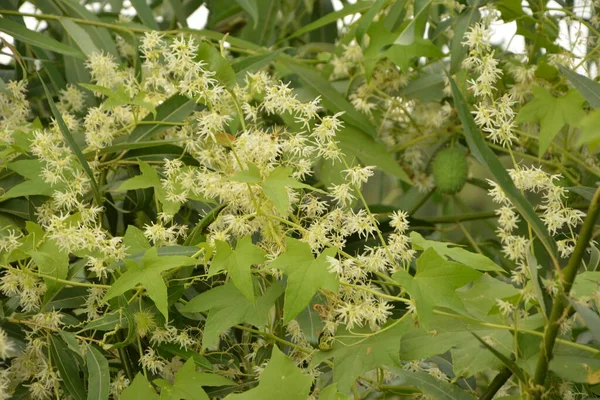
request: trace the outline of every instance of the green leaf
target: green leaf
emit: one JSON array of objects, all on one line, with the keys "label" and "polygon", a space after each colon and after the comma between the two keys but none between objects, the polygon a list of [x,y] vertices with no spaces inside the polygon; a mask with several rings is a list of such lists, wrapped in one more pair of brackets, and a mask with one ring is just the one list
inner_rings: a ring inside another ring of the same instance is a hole
[{"label": "green leaf", "polygon": [[541,268],[537,260],[529,247],[526,252],[526,263],[530,276],[530,280],[528,283],[532,285],[537,298],[538,303],[543,314],[546,319],[549,315],[548,310],[546,306],[546,298],[548,297],[547,293],[543,290],[542,285],[541,277],[539,276],[538,271]]},{"label": "green leaf", "polygon": [[600,316],[595,312],[591,309],[582,304],[576,301],[570,300],[573,307],[581,317],[582,317],[592,336],[596,342],[600,342]]},{"label": "green leaf", "polygon": [[584,145],[588,145],[591,151],[594,151],[600,144],[600,110],[592,110],[589,114],[582,118],[578,125],[581,130],[581,134],[579,136],[577,140],[577,145],[580,146]]},{"label": "green leaf", "polygon": [[465,10],[456,18],[456,22],[454,24],[453,35],[450,48],[450,55],[451,59],[450,68],[450,73],[454,74],[460,70],[462,62],[466,57],[468,48],[462,44],[465,34],[469,28],[480,20],[481,14],[477,5],[470,6]]},{"label": "green leaf", "polygon": [[141,174],[133,177],[125,181],[120,185],[118,190],[132,190],[148,188],[152,187],[156,188],[156,187],[161,185],[160,179],[155,169],[149,164],[143,161],[139,161],[139,166]]},{"label": "green leaf", "polygon": [[171,385],[168,381],[162,380],[155,381],[161,388],[161,399],[176,400],[184,399],[193,400],[210,400],[202,386],[231,386],[236,385],[234,382],[222,376],[208,373],[196,372],[196,365],[193,359],[189,358],[183,366],[175,375],[175,383]]},{"label": "green leaf", "polygon": [[281,48],[279,49],[262,54],[240,58],[235,59],[231,64],[231,66],[236,74],[236,78],[239,80],[244,79],[247,73],[256,71],[263,67],[267,65],[273,60],[280,54],[285,50]]},{"label": "green leaf", "polygon": [[180,206],[180,203],[175,203],[167,200],[165,191],[162,185],[157,171],[150,165],[142,160],[137,160],[140,168],[141,174],[133,177],[125,181],[119,186],[119,190],[134,190],[154,187],[156,197],[163,206],[164,211],[170,210],[171,213],[175,214],[178,210]]},{"label": "green leaf", "polygon": [[360,13],[371,8],[374,4],[369,1],[359,1],[354,4],[345,4],[341,10],[330,13],[306,25],[299,29],[291,35],[281,40],[282,42],[302,35],[311,31],[315,30],[344,18],[349,15]]},{"label": "green leaf", "polygon": [[247,235],[238,240],[235,251],[225,242],[218,240],[216,242],[216,253],[207,275],[212,276],[223,271],[228,271],[234,284],[245,297],[252,302],[254,302],[254,291],[251,270],[252,265],[262,264],[265,260],[266,252],[253,244],[251,236]]},{"label": "green leaf", "polygon": [[98,319],[88,322],[82,329],[83,331],[87,330],[91,330],[108,331],[115,329],[117,325],[121,326],[125,326],[128,322],[128,318],[126,314],[121,310],[117,310],[114,312],[105,314]]},{"label": "green leaf", "polygon": [[357,158],[364,164],[368,166],[375,166],[379,168],[383,171],[408,183],[412,182],[395,158],[393,154],[387,151],[386,146],[364,132],[347,125],[339,133],[336,137],[343,152]]},{"label": "green leaf", "polygon": [[337,383],[333,383],[322,390],[319,395],[319,400],[350,400],[350,397],[348,395],[338,392]]},{"label": "green leaf", "polygon": [[[504,365],[495,355],[477,341],[472,340],[467,343],[461,344],[451,350],[453,370],[456,376],[469,377],[486,370],[498,370]],[[492,341],[496,349],[505,355],[509,356],[512,351],[514,339],[510,331],[504,331],[480,331],[477,333],[488,341]]]},{"label": "green leaf", "polygon": [[286,66],[293,72],[298,75],[304,86],[313,96],[321,96],[323,105],[333,113],[344,112],[341,118],[350,124],[362,130],[372,136],[376,136],[376,131],[374,127],[367,117],[355,109],[331,84],[316,71],[293,62],[286,62]]},{"label": "green leaf", "polygon": [[532,90],[535,97],[521,109],[516,119],[517,122],[540,121],[539,144],[539,154],[540,158],[544,154],[555,137],[564,125],[576,126],[585,115],[582,107],[584,102],[583,97],[574,89],[569,90],[564,97],[555,98],[547,89],[539,86],[533,86]]},{"label": "green leaf", "polygon": [[519,368],[515,362],[507,357],[499,351],[494,348],[490,345],[484,340],[472,331],[473,336],[485,347],[491,352],[500,360],[501,360],[504,365],[511,370],[516,377],[523,383],[527,383],[528,381],[523,371]]},{"label": "green leaf", "polygon": [[104,300],[105,301],[120,295],[136,287],[139,283],[145,288],[148,295],[154,302],[159,311],[168,319],[167,289],[161,274],[163,272],[177,267],[194,265],[198,263],[196,259],[185,256],[158,256],[156,247],[152,247],[146,251],[140,263],[130,259],[126,259],[127,271],[120,276],[112,285],[105,295]]},{"label": "green leaf", "polygon": [[89,57],[93,53],[100,53],[99,49],[85,30],[70,19],[61,17],[60,22],[63,27],[77,45],[85,55]]},{"label": "green leaf", "polygon": [[257,183],[262,182],[262,178],[260,172],[260,171],[256,165],[251,163],[247,163],[249,169],[241,171],[237,173],[232,176],[231,180],[242,182],[251,183]]},{"label": "green leaf", "polygon": [[289,198],[286,188],[304,188],[314,190],[311,186],[301,183],[294,179],[289,177],[289,176],[294,170],[291,168],[279,166],[273,170],[262,184],[262,187],[265,194],[273,203],[277,209],[282,214],[287,214],[289,205]]},{"label": "green leaf", "polygon": [[29,29],[23,25],[13,21],[8,18],[0,18],[0,31],[5,33],[17,40],[35,46],[58,53],[82,59],[84,58],[81,52],[71,47],[59,42],[52,38],[37,32]]},{"label": "green leaf", "polygon": [[[30,253],[40,273],[59,279],[64,279],[67,277],[69,264],[69,256],[67,252],[61,249],[54,240],[47,238],[38,248]],[[47,298],[56,293],[60,287],[65,285],[52,279],[44,278],[45,282],[48,289]]]},{"label": "green leaf", "polygon": [[85,400],[87,396],[80,375],[80,369],[75,358],[74,354],[69,351],[65,343],[55,335],[50,335],[49,338],[50,344],[49,348],[52,363],[58,370],[62,384],[68,393],[76,400]]},{"label": "green leaf", "polygon": [[339,392],[347,393],[350,389],[356,378],[369,371],[382,366],[393,366],[397,364],[400,348],[401,336],[410,324],[396,320],[378,332],[372,332],[366,328],[355,330],[366,335],[354,335],[344,329],[339,328],[336,334],[336,339],[331,350],[326,352],[318,351],[313,360],[313,366],[326,359],[333,358],[335,366],[333,370],[333,381],[337,383]]},{"label": "green leaf", "polygon": [[433,399],[440,400],[475,400],[475,397],[461,389],[456,385],[442,381],[432,376],[426,372],[410,372],[408,371],[395,369],[394,374],[399,376],[405,385],[410,385],[422,390],[423,394]]},{"label": "green leaf", "polygon": [[402,45],[394,44],[382,54],[396,64],[400,69],[406,73],[409,71],[411,60],[416,57],[434,57],[438,58],[444,55],[440,48],[435,45],[434,43],[427,39],[417,38],[414,42],[408,45]]},{"label": "green leaf", "polygon": [[576,276],[571,292],[571,295],[575,298],[582,298],[589,297],[593,296],[600,286],[600,272],[594,271],[584,271]]},{"label": "green leaf", "polygon": [[180,310],[184,312],[203,312],[210,309],[204,329],[202,343],[203,348],[209,347],[217,343],[219,335],[234,325],[241,323],[247,323],[261,328],[267,324],[269,311],[284,290],[281,285],[275,284],[268,288],[264,294],[253,303],[249,302],[245,296],[231,282],[214,288],[195,297]]},{"label": "green leaf", "polygon": [[600,83],[584,76],[574,72],[559,64],[559,68],[562,73],[567,76],[568,79],[573,85],[581,94],[588,102],[592,107],[596,109],[600,108]]},{"label": "green leaf", "polygon": [[387,0],[376,0],[372,6],[362,16],[359,21],[355,32],[358,44],[362,43],[362,39],[364,35],[367,31],[374,18],[385,5]]},{"label": "green leaf", "polygon": [[338,281],[336,277],[328,271],[328,263],[327,258],[335,256],[336,251],[333,249],[327,249],[315,259],[309,245],[296,239],[286,237],[286,248],[285,252],[275,259],[269,266],[275,268],[282,270],[288,277],[285,295],[284,314],[284,323],[289,322],[301,312],[310,302],[319,289],[325,289],[336,293],[338,289]]},{"label": "green leaf", "polygon": [[277,19],[276,15],[281,7],[281,0],[256,0],[258,20],[257,23],[253,26],[249,24],[242,30],[241,36],[245,39],[261,46],[268,46],[272,45],[275,39],[275,27]]},{"label": "green leaf", "polygon": [[126,255],[135,255],[139,253],[144,252],[151,247],[147,239],[144,235],[142,231],[133,225],[129,225],[123,238],[122,244],[126,249]]},{"label": "green leaf", "polygon": [[495,299],[509,299],[520,295],[521,291],[510,284],[497,279],[493,278],[485,274],[478,279],[474,281],[471,287],[467,290],[457,292],[463,303],[471,315],[484,319],[493,311],[497,304]]},{"label": "green leaf", "polygon": [[180,138],[173,138],[171,139],[155,140],[151,141],[129,142],[120,143],[105,147],[99,150],[86,153],[84,154],[87,156],[115,153],[127,150],[146,149],[154,147],[164,147],[164,145],[174,144],[179,143],[186,139]]},{"label": "green leaf", "polygon": [[[111,33],[108,29],[90,25],[81,26],[89,35],[91,37],[98,48],[113,55],[117,60],[121,57]],[[69,16],[90,21],[98,22],[102,22],[100,18],[93,12],[89,10],[82,4],[68,0],[60,0],[61,5]],[[111,11],[117,14],[120,7],[116,7]],[[116,0],[112,0],[113,6]]]},{"label": "green leaf", "polygon": [[460,288],[480,277],[482,274],[474,269],[455,262],[448,261],[439,255],[433,248],[429,248],[416,260],[417,272],[414,277],[403,270],[399,270],[392,277],[402,285],[415,301],[420,324],[427,329],[436,329],[432,324],[433,318],[433,310],[437,305],[452,309],[456,312],[467,312],[455,289]]},{"label": "green leaf", "polygon": [[95,180],[94,174],[90,168],[78,145],[75,141],[56,106],[48,89],[44,82],[40,76],[40,81],[44,89],[45,94],[53,115],[65,140],[78,160],[82,168],[89,179],[96,202],[98,205],[102,204],[102,196],[100,192],[96,181]]},{"label": "green leaf", "polygon": [[551,259],[557,264],[557,256],[556,244],[544,225],[533,209],[531,205],[515,186],[506,169],[500,161],[487,145],[484,140],[481,133],[475,124],[465,99],[454,80],[450,78],[452,93],[468,145],[475,159],[488,168],[507,197],[520,214],[529,224],[546,249]]},{"label": "green leaf", "polygon": [[236,0],[240,7],[249,14],[254,23],[254,28],[256,29],[259,19],[259,15],[258,8],[256,0]]},{"label": "green leaf", "polygon": [[229,61],[224,58],[210,43],[204,42],[199,45],[196,58],[206,63],[205,69],[215,72],[214,78],[218,80],[222,85],[231,90],[236,85],[236,75]]},{"label": "green leaf", "polygon": [[12,187],[0,196],[0,201],[4,201],[9,199],[23,196],[38,195],[49,196],[56,190],[60,190],[62,185],[53,186],[43,180],[42,171],[45,166],[43,162],[36,159],[30,160],[20,160],[9,163],[8,168],[16,172],[27,179],[27,180]]},{"label": "green leaf", "polygon": [[[142,120],[145,122],[156,121],[176,123],[181,122],[192,113],[196,105],[195,101],[178,94],[170,97],[156,108],[156,116],[148,115]],[[165,131],[174,126],[159,124],[155,125],[145,124],[143,125],[138,125],[131,133],[128,139],[129,142],[140,142],[144,140],[148,140]]]},{"label": "green leaf", "polygon": [[139,18],[145,25],[153,30],[159,30],[160,28],[154,17],[153,12],[146,0],[131,0],[131,4],[135,9]]},{"label": "green leaf", "polygon": [[159,396],[153,387],[141,373],[138,373],[131,384],[121,393],[120,400],[159,400]]},{"label": "green leaf", "polygon": [[244,393],[230,395],[226,399],[237,400],[264,400],[269,399],[306,400],[309,394],[312,382],[312,377],[306,375],[297,367],[295,362],[286,357],[277,346],[273,346],[271,358],[267,366],[260,375],[258,386]]},{"label": "green leaf", "polygon": [[432,241],[423,238],[420,234],[413,230],[410,235],[412,245],[414,250],[425,250],[432,248],[440,255],[465,265],[479,271],[496,271],[505,272],[504,270],[487,257],[481,254],[473,253],[455,245],[453,243]]},{"label": "green leaf", "polygon": [[87,400],[106,400],[109,398],[110,386],[110,379],[108,362],[104,356],[94,346],[90,345],[86,354],[86,359],[88,371],[88,393]]}]

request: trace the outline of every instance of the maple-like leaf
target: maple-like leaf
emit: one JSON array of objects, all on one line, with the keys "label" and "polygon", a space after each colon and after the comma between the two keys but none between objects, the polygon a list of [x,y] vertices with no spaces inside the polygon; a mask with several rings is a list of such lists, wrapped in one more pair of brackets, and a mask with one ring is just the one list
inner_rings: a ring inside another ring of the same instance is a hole
[{"label": "maple-like leaf", "polygon": [[122,400],[158,400],[159,396],[153,387],[141,373],[138,373],[131,384],[122,392],[119,398]]},{"label": "maple-like leaf", "polygon": [[263,263],[265,259],[266,252],[253,244],[250,236],[245,236],[238,240],[235,251],[226,242],[220,241],[216,241],[216,254],[207,275],[212,276],[224,270],[228,271],[234,284],[238,289],[248,299],[253,302],[254,300],[254,290],[250,266]]},{"label": "maple-like leaf", "polygon": [[458,263],[449,261],[439,255],[433,248],[429,248],[416,260],[417,272],[414,277],[404,270],[399,270],[392,277],[401,284],[415,301],[419,322],[427,329],[434,329],[431,325],[434,307],[441,306],[452,309],[456,312],[466,312],[463,304],[455,290],[483,275],[474,269]]},{"label": "maple-like leaf", "polygon": [[289,206],[289,197],[286,188],[299,188],[314,189],[310,186],[302,183],[290,177],[290,176],[294,169],[287,167],[278,167],[273,170],[262,184],[263,190],[266,196],[272,201],[276,208],[280,213],[285,214]]},{"label": "maple-like leaf", "polygon": [[158,256],[156,247],[152,247],[146,251],[140,263],[130,259],[124,260],[128,270],[120,276],[112,285],[105,295],[104,300],[105,301],[120,295],[140,284],[145,288],[148,295],[154,302],[158,310],[164,315],[168,322],[168,312],[167,289],[161,274],[165,271],[182,266],[194,265],[198,263],[196,259],[185,256]]},{"label": "maple-like leaf", "polygon": [[273,346],[272,355],[268,364],[259,377],[259,383],[257,387],[248,391],[243,393],[230,395],[225,399],[238,400],[265,400],[269,399],[302,400],[307,400],[312,382],[312,377],[306,375],[297,367],[295,362],[291,360],[280,351],[277,346]]},{"label": "maple-like leaf", "polygon": [[453,243],[428,240],[418,233],[414,231],[410,233],[410,239],[414,250],[426,250],[429,248],[433,248],[438,254],[480,271],[494,271],[505,272],[504,269],[495,264],[492,260],[482,254],[471,252],[458,246]]},{"label": "maple-like leaf", "polygon": [[398,361],[402,334],[412,325],[412,321],[406,320],[406,322],[390,321],[388,327],[384,327],[382,331],[373,333],[367,327],[358,331],[371,336],[357,335],[340,328],[336,334],[336,340],[331,350],[324,352],[319,350],[312,362],[314,366],[327,359],[333,358],[335,367],[333,371],[333,381],[337,383],[340,392],[345,393],[349,391],[356,378],[369,371],[382,366],[394,366]]},{"label": "maple-like leaf", "polygon": [[271,263],[270,267],[282,270],[288,276],[285,294],[284,313],[284,323],[289,322],[301,312],[310,302],[319,289],[326,289],[335,292],[338,290],[338,281],[336,277],[328,271],[327,256],[334,256],[336,251],[333,249],[327,249],[315,259],[309,245],[296,239],[286,237],[286,251]]},{"label": "maple-like leaf", "polygon": [[253,164],[248,164],[248,170],[242,171],[234,175],[231,179],[237,181],[251,183],[251,184],[260,183],[262,187],[263,191],[266,196],[273,204],[278,211],[283,214],[287,213],[289,202],[288,194],[286,188],[303,188],[317,191],[321,191],[310,186],[300,182],[290,177],[294,169],[287,167],[278,167],[273,170],[265,180],[262,179],[259,169]]},{"label": "maple-like leaf", "polygon": [[264,294],[253,303],[249,302],[233,283],[229,283],[214,288],[195,297],[180,310],[184,312],[203,312],[209,310],[203,334],[202,345],[205,348],[217,343],[219,335],[234,325],[241,323],[247,323],[259,327],[265,326],[269,316],[269,311],[276,301],[283,293],[283,287],[278,284],[274,284],[268,288]]},{"label": "maple-like leaf", "polygon": [[557,98],[553,96],[547,89],[535,85],[532,89],[534,95],[534,99],[525,105],[518,114],[516,121],[521,122],[539,121],[540,125],[539,138],[539,155],[544,154],[550,144],[563,126],[567,124],[573,126],[578,124],[581,119],[585,116],[582,106],[585,101],[578,91],[574,89],[569,90],[565,96]]},{"label": "maple-like leaf", "polygon": [[161,183],[160,178],[156,170],[149,164],[139,159],[139,166],[141,174],[133,177],[125,181],[119,186],[119,190],[132,190],[148,188],[154,188],[156,197],[163,206],[163,211],[174,215],[179,209],[181,204],[180,203],[167,200],[166,192]]},{"label": "maple-like leaf", "polygon": [[193,358],[189,358],[179,371],[175,375],[175,380],[173,384],[163,379],[157,379],[153,381],[161,388],[161,400],[210,400],[202,386],[228,386],[235,385],[235,382],[219,375],[200,372],[196,372],[196,365]]}]

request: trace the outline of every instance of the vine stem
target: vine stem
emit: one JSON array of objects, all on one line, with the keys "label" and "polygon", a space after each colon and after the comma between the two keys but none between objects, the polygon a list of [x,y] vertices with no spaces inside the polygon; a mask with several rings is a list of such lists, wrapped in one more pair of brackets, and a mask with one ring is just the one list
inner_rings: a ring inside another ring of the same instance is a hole
[{"label": "vine stem", "polygon": [[553,354],[552,355],[553,348],[556,342],[561,320],[565,313],[569,309],[568,297],[578,270],[585,252],[589,244],[595,225],[595,223],[600,213],[600,186],[595,192],[589,207],[588,212],[579,235],[574,251],[566,267],[561,271],[560,276],[563,290],[556,295],[553,304],[552,310],[544,332],[544,337],[541,346],[541,353],[538,360],[533,380],[533,400],[540,400],[544,394],[544,388],[546,377]]}]

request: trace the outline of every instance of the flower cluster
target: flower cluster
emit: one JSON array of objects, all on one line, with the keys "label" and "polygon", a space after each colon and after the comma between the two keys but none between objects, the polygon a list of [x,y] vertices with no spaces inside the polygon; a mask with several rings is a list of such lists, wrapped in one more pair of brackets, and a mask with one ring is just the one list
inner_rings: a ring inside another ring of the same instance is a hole
[{"label": "flower cluster", "polygon": [[[541,194],[543,200],[539,207],[541,214],[541,219],[551,235],[557,236],[564,227],[569,231],[568,239],[556,240],[561,257],[566,258],[572,253],[577,238],[573,231],[583,220],[585,213],[579,210],[571,208],[565,205],[567,190],[555,182],[562,177],[558,175],[551,175],[536,167],[522,167],[508,171],[516,187],[521,191]],[[513,275],[513,282],[520,284],[525,282],[527,269],[526,262],[527,250],[531,243],[527,237],[520,235],[514,235],[513,231],[517,229],[520,219],[514,206],[497,183],[487,180],[492,187],[489,192],[493,200],[501,206],[496,211],[498,218],[498,226],[497,233],[503,245],[503,251],[510,260],[516,262],[518,266]]]},{"label": "flower cluster", "polygon": [[499,62],[495,57],[494,51],[491,47],[490,41],[491,33],[489,25],[493,17],[493,11],[486,20],[473,25],[465,35],[464,45],[468,47],[469,52],[462,65],[475,74],[476,78],[468,81],[470,89],[479,100],[474,112],[475,121],[492,142],[499,143],[505,147],[510,146],[516,138],[514,131],[516,127],[514,120],[516,115],[513,109],[515,101],[510,93],[505,93],[497,99],[495,84],[503,73],[498,66]]}]

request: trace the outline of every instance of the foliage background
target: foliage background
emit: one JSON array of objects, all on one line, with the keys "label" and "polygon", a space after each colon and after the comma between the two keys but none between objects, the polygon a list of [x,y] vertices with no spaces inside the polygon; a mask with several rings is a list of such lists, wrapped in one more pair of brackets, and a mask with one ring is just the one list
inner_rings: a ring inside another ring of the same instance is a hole
[{"label": "foliage background", "polygon": [[[374,0],[345,3],[337,12],[329,0],[145,1],[104,1],[38,0],[27,3],[5,0],[0,11],[3,52],[11,59],[0,69],[0,257],[1,277],[0,398],[155,398],[178,399],[235,398],[261,399],[428,398],[438,399],[593,398],[600,390],[598,291],[600,254],[596,242],[600,84],[595,80],[598,40],[597,4],[591,2]],[[442,193],[431,162],[445,148],[459,149],[470,164],[467,185],[457,194]],[[514,24],[524,48],[492,45],[488,28],[501,22]],[[188,18],[202,6],[209,11],[205,29],[187,29]],[[40,21],[34,30],[26,29],[25,17]]]}]

